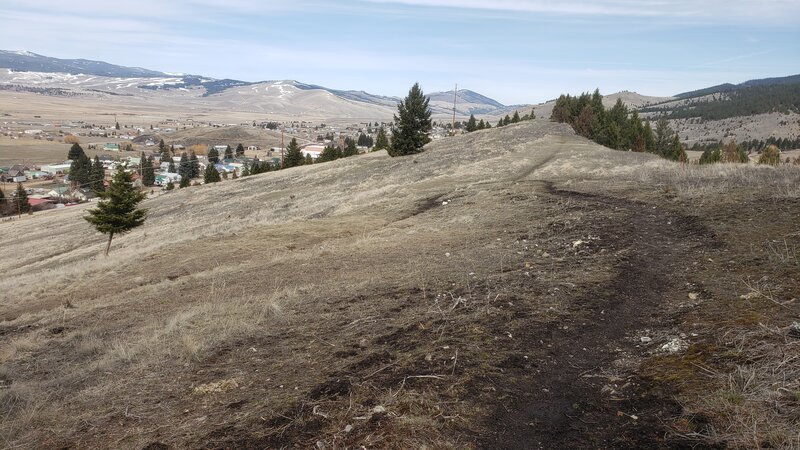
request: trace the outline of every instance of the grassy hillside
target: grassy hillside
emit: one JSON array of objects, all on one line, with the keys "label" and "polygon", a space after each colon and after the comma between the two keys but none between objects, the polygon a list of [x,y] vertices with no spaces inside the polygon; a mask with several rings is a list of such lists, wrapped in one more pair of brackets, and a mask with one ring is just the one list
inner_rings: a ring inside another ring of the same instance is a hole
[{"label": "grassy hillside", "polygon": [[105,239],[84,222],[82,206],[0,222],[0,245],[8,256],[0,261],[0,436],[5,447],[146,448],[355,448],[522,448],[539,441],[544,448],[650,448],[697,445],[788,446],[796,441],[796,398],[783,393],[800,391],[796,365],[783,363],[800,357],[787,328],[800,311],[790,296],[799,291],[796,217],[800,214],[800,170],[794,167],[684,167],[652,156],[608,150],[576,136],[567,126],[538,120],[434,142],[419,156],[391,159],[383,152],[166,193],[144,202],[151,214],[145,226],[115,240],[109,258],[101,257]]}]

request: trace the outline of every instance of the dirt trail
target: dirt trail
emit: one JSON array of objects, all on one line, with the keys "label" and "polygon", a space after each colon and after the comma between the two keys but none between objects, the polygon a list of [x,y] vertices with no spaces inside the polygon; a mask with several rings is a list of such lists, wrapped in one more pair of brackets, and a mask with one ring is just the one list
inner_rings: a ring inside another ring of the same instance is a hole
[{"label": "dirt trail", "polygon": [[[636,378],[615,379],[615,360],[642,351],[635,346],[637,336],[631,336],[645,328],[658,328],[667,324],[658,322],[660,314],[670,303],[686,297],[686,274],[682,268],[691,265],[690,261],[699,248],[715,245],[714,236],[692,217],[679,217],[646,204],[610,197],[560,190],[547,183],[546,190],[549,194],[579,202],[587,207],[622,209],[628,218],[627,222],[600,224],[630,250],[614,269],[617,275],[609,284],[596,287],[572,302],[571,308],[577,319],[583,316],[585,320],[539,328],[524,327],[514,331],[530,350],[541,348],[540,342],[549,342],[546,352],[540,352],[534,364],[539,370],[506,389],[510,401],[504,402],[490,420],[494,433],[481,442],[484,448],[673,448],[681,444],[676,442],[665,443],[662,417],[679,415],[680,407],[671,400],[639,396],[644,391]],[[601,392],[604,386],[613,386],[615,381],[627,388],[626,394],[607,395]]]}]

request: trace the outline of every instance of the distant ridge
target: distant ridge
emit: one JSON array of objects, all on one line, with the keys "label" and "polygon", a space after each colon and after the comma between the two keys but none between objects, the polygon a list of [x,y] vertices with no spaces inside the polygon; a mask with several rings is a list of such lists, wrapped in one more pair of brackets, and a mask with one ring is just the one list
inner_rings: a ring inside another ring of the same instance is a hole
[{"label": "distant ridge", "polygon": [[678,94],[675,96],[682,99],[686,99],[719,93],[731,92],[739,89],[751,87],[785,85],[800,83],[800,74],[788,76],[749,80],[739,84],[726,83],[710,87]]},{"label": "distant ridge", "polygon": [[53,73],[83,74],[100,76],[129,78],[140,77],[165,77],[170,75],[165,73],[137,67],[128,67],[111,64],[105,62],[82,59],[62,59],[45,56],[25,51],[10,51],[0,50],[0,67],[6,68],[17,71],[23,71]]},{"label": "distant ridge", "polygon": [[[227,108],[240,108],[267,113],[286,111],[294,115],[313,115],[318,114],[359,117],[366,115],[392,117],[400,98],[373,94],[360,90],[341,90],[290,80],[258,81],[254,82],[231,79],[217,79],[199,75],[173,74],[136,67],[129,67],[83,59],[60,59],[23,51],[0,51],[0,68],[10,69],[10,73],[0,75],[0,89],[31,92],[43,95],[68,96],[85,94],[123,96],[131,98],[150,98],[178,93],[188,93],[190,98],[202,98],[207,104]],[[529,106],[507,106],[495,100],[468,89],[459,89],[457,103],[457,115],[464,117],[471,115],[498,116],[512,113],[515,108],[523,109]],[[453,102],[453,91],[428,93],[433,114],[439,116],[452,114]]]}]

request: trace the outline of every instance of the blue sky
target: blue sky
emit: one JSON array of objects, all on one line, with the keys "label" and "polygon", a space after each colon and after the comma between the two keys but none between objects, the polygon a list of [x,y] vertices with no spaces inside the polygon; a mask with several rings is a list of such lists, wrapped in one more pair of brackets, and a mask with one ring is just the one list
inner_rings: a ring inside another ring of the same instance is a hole
[{"label": "blue sky", "polygon": [[0,4],[0,49],[27,50],[50,56],[93,59],[153,69],[251,81],[289,79],[340,89],[356,89],[384,95],[402,95],[418,80],[426,92],[450,90],[455,83],[509,104],[536,103],[564,94],[599,89],[605,94],[627,89],[649,95],[670,95],[716,84],[800,73],[800,0],[580,0],[353,0],[343,1],[160,0],[72,1],[58,0],[3,0]]}]

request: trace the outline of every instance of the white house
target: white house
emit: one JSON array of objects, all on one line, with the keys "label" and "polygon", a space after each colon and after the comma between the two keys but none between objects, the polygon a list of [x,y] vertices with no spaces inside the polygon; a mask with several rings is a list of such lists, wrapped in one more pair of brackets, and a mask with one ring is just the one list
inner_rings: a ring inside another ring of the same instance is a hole
[{"label": "white house", "polygon": [[47,172],[54,175],[67,172],[70,168],[71,165],[68,161],[63,163],[51,164],[40,166],[40,171]]},{"label": "white house", "polygon": [[301,151],[303,157],[310,155],[312,159],[316,159],[320,157],[324,149],[323,145],[316,144],[312,144],[304,147]]}]

